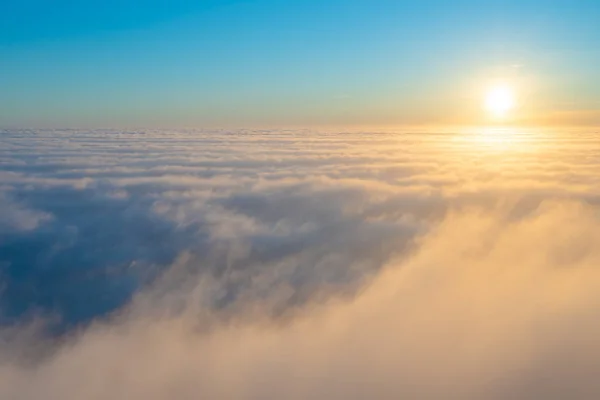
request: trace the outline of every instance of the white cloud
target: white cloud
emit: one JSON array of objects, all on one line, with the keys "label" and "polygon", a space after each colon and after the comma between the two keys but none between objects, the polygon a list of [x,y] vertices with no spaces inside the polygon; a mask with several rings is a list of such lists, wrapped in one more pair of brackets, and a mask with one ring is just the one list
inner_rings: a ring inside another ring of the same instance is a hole
[{"label": "white cloud", "polygon": [[[493,138],[468,134],[398,134],[277,132],[156,132],[122,135],[103,132],[60,132],[14,133],[1,138],[13,152],[0,151],[0,160],[11,177],[7,190],[20,209],[55,217],[48,226],[30,225],[25,235],[13,226],[2,262],[28,266],[20,248],[30,245],[37,253],[32,273],[51,277],[53,286],[32,280],[7,280],[3,303],[18,308],[13,296],[31,297],[42,310],[87,316],[80,331],[67,330],[59,343],[29,336],[16,340],[25,320],[14,314],[0,349],[0,397],[14,399],[305,399],[536,399],[598,399],[600,297],[598,195],[598,145],[592,135],[541,133]],[[53,308],[25,289],[28,283],[63,306]],[[161,277],[145,286],[133,278],[158,269]],[[71,288],[79,286],[107,301],[95,303]],[[60,265],[65,275],[43,275]],[[72,308],[78,300],[92,310]],[[74,266],[63,266],[66,255]]]},{"label": "white cloud", "polygon": [[34,210],[28,209],[16,203],[6,194],[0,192],[0,233],[11,232],[31,231],[37,228],[45,222],[51,220],[52,216],[50,214]]}]

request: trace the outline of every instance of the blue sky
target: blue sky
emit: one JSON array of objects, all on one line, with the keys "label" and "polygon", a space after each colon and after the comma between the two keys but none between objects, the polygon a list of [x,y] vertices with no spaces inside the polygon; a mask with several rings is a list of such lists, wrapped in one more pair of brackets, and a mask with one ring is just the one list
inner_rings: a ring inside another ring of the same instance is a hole
[{"label": "blue sky", "polygon": [[353,0],[313,1],[216,1],[153,0],[144,2],[122,1],[67,1],[25,0],[0,3],[0,126],[208,126],[399,125],[472,122],[478,118],[479,90],[489,80],[499,78],[512,80],[523,96],[526,120],[567,122],[596,121],[600,104],[597,67],[600,63],[600,5],[595,1],[380,1]]}]

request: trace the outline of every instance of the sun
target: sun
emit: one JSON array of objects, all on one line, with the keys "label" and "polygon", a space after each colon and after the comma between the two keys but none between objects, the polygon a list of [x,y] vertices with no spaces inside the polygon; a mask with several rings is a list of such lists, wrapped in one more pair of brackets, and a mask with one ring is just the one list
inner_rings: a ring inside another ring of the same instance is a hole
[{"label": "sun", "polygon": [[491,115],[497,118],[501,118],[506,117],[511,110],[515,107],[515,98],[513,89],[507,85],[498,85],[493,87],[486,93],[485,100],[485,107]]}]

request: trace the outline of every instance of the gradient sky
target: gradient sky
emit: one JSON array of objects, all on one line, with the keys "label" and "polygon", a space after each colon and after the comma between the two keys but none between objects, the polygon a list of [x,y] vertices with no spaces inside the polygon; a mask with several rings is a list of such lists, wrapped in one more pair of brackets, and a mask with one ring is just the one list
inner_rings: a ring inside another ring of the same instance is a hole
[{"label": "gradient sky", "polygon": [[131,1],[127,0],[9,0],[0,2],[0,126],[63,127],[92,126],[186,127],[467,124],[486,123],[480,102],[487,85],[497,80],[507,81],[517,90],[519,107],[514,120],[524,124],[594,125],[600,123],[600,4],[597,0],[475,1],[421,0],[417,1],[359,0],[300,1],[166,0]]}]

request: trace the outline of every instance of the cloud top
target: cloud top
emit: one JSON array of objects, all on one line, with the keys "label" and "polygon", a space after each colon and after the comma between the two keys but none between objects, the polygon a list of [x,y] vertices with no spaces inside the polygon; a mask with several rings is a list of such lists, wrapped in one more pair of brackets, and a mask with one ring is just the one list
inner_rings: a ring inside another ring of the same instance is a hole
[{"label": "cloud top", "polygon": [[592,135],[548,132],[479,133],[347,133],[257,131],[129,132],[10,131],[2,135],[2,198],[11,218],[1,219],[0,246],[3,289],[1,296],[3,329],[0,350],[0,397],[15,399],[193,399],[367,399],[553,399],[598,397],[600,299],[598,199],[596,184],[598,146]]}]

